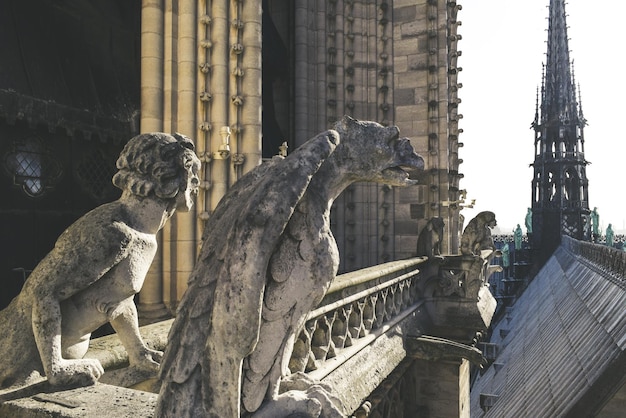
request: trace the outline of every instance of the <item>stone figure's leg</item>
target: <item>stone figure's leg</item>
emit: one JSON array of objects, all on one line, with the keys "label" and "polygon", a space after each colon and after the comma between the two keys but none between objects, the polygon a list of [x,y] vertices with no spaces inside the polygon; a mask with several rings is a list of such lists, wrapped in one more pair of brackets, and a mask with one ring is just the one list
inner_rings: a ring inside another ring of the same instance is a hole
[{"label": "stone figure's leg", "polygon": [[132,296],[122,302],[110,312],[111,324],[115,330],[129,355],[129,362],[131,366],[137,367],[143,370],[157,372],[163,355],[162,351],[153,350],[147,347],[141,336],[139,331],[137,310]]}]

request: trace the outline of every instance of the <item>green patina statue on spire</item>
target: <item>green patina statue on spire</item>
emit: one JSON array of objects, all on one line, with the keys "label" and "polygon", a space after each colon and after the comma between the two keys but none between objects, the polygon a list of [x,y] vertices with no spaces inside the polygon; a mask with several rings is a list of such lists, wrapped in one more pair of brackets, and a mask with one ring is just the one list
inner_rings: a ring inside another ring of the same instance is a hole
[{"label": "green patina statue on spire", "polygon": [[517,226],[515,230],[514,231],[514,236],[515,250],[520,250],[522,247],[522,241],[523,233],[519,223]]}]

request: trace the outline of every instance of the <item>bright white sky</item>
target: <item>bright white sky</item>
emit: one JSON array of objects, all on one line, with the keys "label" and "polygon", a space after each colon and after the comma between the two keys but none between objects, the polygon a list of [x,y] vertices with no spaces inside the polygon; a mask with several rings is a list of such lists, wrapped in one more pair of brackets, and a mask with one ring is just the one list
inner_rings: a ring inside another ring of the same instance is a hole
[{"label": "bright white sky", "polygon": [[[461,41],[458,48],[463,52],[458,64],[464,69],[458,76],[463,88],[458,92],[462,102],[458,109],[464,116],[459,126],[465,131],[459,138],[464,145],[459,154],[464,161],[459,170],[466,175],[461,181],[461,188],[467,189],[469,199],[477,199],[475,208],[462,210],[467,222],[481,210],[495,211],[501,232],[508,233],[519,223],[525,232],[524,218],[531,201],[531,181],[533,173],[529,165],[534,159],[534,132],[529,128],[535,113],[536,88],[540,86],[542,65],[545,61],[549,0],[468,0],[460,2],[464,8],[459,12]],[[566,5],[570,54],[574,64],[576,82],[580,85],[584,115],[589,122],[584,131],[586,159],[592,163],[587,166],[590,207],[598,207],[601,225],[604,230],[610,222],[618,233],[626,229],[626,200],[622,189],[626,175],[626,152],[625,113],[626,87],[623,75],[626,69],[623,47],[624,28],[619,22],[626,14],[626,1],[608,0],[600,3],[587,0],[571,0]]]}]

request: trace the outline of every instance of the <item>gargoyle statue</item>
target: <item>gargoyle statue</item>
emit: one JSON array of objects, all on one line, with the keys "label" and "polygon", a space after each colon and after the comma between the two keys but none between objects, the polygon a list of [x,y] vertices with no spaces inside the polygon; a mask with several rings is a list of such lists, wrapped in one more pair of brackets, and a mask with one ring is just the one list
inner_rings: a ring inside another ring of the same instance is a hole
[{"label": "gargoyle statue", "polygon": [[417,242],[417,256],[425,256],[432,257],[441,255],[441,242],[443,238],[443,230],[445,225],[443,219],[439,217],[434,217],[429,220],[420,233]]},{"label": "gargoyle statue", "polygon": [[495,213],[488,211],[481,212],[469,222],[462,235],[461,242],[461,253],[464,255],[481,255],[481,251],[486,250],[490,250],[495,251],[496,247],[491,236],[491,229],[497,225]]},{"label": "gargoyle statue", "polygon": [[423,170],[424,162],[415,152],[407,139],[400,139],[398,129],[344,117],[332,130],[321,133],[284,158],[276,157],[242,177],[223,198],[206,224],[204,242],[198,262],[191,276],[171,330],[161,369],[162,384],[155,417],[205,417],[236,418],[241,416],[268,417],[337,417],[345,414],[323,385],[294,385],[299,388],[279,394],[280,381],[288,374],[287,366],[295,340],[308,314],[322,299],[337,271],[339,261],[338,250],[330,228],[330,209],[333,201],[347,186],[356,181],[368,181],[399,186],[414,184],[405,169]]}]

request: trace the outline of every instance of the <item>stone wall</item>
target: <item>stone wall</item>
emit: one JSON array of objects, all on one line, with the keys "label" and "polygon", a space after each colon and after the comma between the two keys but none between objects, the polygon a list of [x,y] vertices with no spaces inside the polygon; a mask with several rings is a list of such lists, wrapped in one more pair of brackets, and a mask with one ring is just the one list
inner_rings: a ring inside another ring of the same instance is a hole
[{"label": "stone wall", "polygon": [[423,181],[424,185],[397,191],[397,201],[399,208],[396,217],[395,239],[398,257],[407,256],[416,240],[417,233],[432,216],[442,217],[446,224],[446,237],[442,246],[442,253],[456,253],[458,246],[459,212],[460,206],[459,180],[463,177],[459,172],[459,148],[463,145],[459,141],[460,130],[458,124],[462,116],[458,111],[459,98],[458,91],[461,85],[458,81],[458,74],[461,70],[457,63],[459,55],[458,42],[462,36],[456,32],[461,23],[457,19],[457,14],[461,7],[456,1],[438,0],[397,0],[393,2],[394,28],[393,32],[394,44],[394,107],[395,121],[403,134],[409,136],[418,153],[425,158],[428,175]]}]

